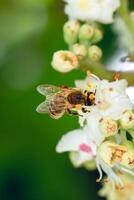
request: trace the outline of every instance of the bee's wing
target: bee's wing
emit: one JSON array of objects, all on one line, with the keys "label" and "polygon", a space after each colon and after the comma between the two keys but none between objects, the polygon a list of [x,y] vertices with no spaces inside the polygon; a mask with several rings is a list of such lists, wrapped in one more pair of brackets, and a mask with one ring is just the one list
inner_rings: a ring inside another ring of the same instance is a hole
[{"label": "bee's wing", "polygon": [[48,102],[47,100],[43,102],[37,106],[36,111],[39,113],[44,114],[49,113],[49,100]]},{"label": "bee's wing", "polygon": [[45,96],[56,93],[60,91],[60,87],[52,86],[54,85],[45,84],[44,85],[40,85],[37,87],[37,91],[41,94]]},{"label": "bee's wing", "polygon": [[51,96],[47,96],[46,100],[40,104],[39,105],[36,109],[37,112],[43,114],[49,114],[50,117],[54,119],[58,119],[62,117],[64,115],[65,111],[64,109],[62,110],[59,111],[61,112],[55,113],[54,109],[52,114],[52,112],[50,112],[50,104],[52,100],[53,102],[53,95],[49,95]]},{"label": "bee's wing", "polygon": [[54,119],[58,119],[62,117],[64,115],[65,111],[63,109],[61,112],[55,115],[49,112],[50,117]]}]

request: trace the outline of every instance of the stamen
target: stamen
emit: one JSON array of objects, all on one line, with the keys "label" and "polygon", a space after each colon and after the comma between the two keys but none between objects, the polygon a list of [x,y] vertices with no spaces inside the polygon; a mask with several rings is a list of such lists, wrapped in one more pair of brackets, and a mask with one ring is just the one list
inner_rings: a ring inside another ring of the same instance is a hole
[{"label": "stamen", "polygon": [[121,188],[125,187],[124,186],[123,182],[122,181],[116,174],[114,171],[114,169],[113,169],[106,164],[102,159],[98,157],[96,160],[96,162],[97,168],[101,176],[100,177],[98,180],[100,181],[102,178],[102,170],[106,173],[109,179],[113,186],[113,190],[115,190],[115,186],[117,186]]},{"label": "stamen", "polygon": [[125,167],[121,166],[121,170],[127,173],[132,175],[133,176],[134,176],[134,172],[131,170]]},{"label": "stamen", "polygon": [[99,174],[99,178],[95,180],[97,181],[95,182],[100,182],[102,180],[103,176],[102,170],[99,163],[98,159],[96,157],[96,166],[98,170]]},{"label": "stamen", "polygon": [[114,76],[114,80],[116,81],[120,80],[121,76],[120,72],[116,72]]}]

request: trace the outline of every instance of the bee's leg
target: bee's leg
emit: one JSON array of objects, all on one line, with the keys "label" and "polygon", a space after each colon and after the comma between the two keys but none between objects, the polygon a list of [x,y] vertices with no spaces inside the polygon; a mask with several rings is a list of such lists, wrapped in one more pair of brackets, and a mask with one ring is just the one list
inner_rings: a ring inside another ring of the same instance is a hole
[{"label": "bee's leg", "polygon": [[79,113],[72,111],[69,109],[67,109],[67,113],[70,115],[80,116],[84,116],[79,114]]},{"label": "bee's leg", "polygon": [[73,115],[78,115],[78,113],[70,110],[71,109],[67,109],[68,114]]},{"label": "bee's leg", "polygon": [[86,110],[86,108],[82,107],[82,112],[85,113],[89,112],[90,111]]}]

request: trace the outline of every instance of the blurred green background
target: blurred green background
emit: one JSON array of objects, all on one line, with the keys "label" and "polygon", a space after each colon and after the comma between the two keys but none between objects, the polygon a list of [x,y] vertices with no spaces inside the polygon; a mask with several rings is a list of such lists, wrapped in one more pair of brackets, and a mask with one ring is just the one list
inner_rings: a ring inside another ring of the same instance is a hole
[{"label": "blurred green background", "polygon": [[[65,49],[66,47],[62,37],[62,25],[67,19],[63,11],[64,6],[62,1],[54,0],[1,0],[0,3],[0,92],[1,97],[0,100],[0,119],[1,123],[0,128],[0,200],[57,200],[87,200],[100,199],[97,195],[98,188],[101,187],[95,182],[98,172],[89,172],[83,169],[74,169],[69,161],[67,154],[60,155],[55,152],[55,147],[62,134],[78,127],[77,117],[71,117],[65,116],[61,119],[57,121],[52,119],[45,115],[39,115],[35,110],[37,105],[45,99],[37,93],[36,86],[43,83],[49,83],[57,85],[73,85],[75,79],[84,78],[85,75],[78,71],[74,71],[66,75],[62,75],[52,69],[50,64],[53,52],[60,49]],[[106,53],[106,58],[116,46],[112,41],[116,39],[115,35],[111,32],[109,26],[104,27],[109,33],[101,43]],[[112,45],[109,47],[109,37]]]}]

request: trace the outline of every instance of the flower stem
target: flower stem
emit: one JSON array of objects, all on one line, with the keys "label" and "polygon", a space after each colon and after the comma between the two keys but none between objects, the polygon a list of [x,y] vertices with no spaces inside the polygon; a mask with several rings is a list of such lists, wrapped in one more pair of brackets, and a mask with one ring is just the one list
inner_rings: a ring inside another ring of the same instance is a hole
[{"label": "flower stem", "polygon": [[[85,61],[87,62],[80,63],[80,67],[79,68],[83,71],[85,72],[89,70],[90,71],[99,77],[103,79],[107,79],[111,81],[115,79],[114,78],[116,71],[110,71],[105,68],[101,63],[95,63],[94,61],[94,63],[88,60]],[[134,85],[134,73],[130,72],[120,72],[122,80],[123,79],[127,79],[129,86],[132,85]]]}]

